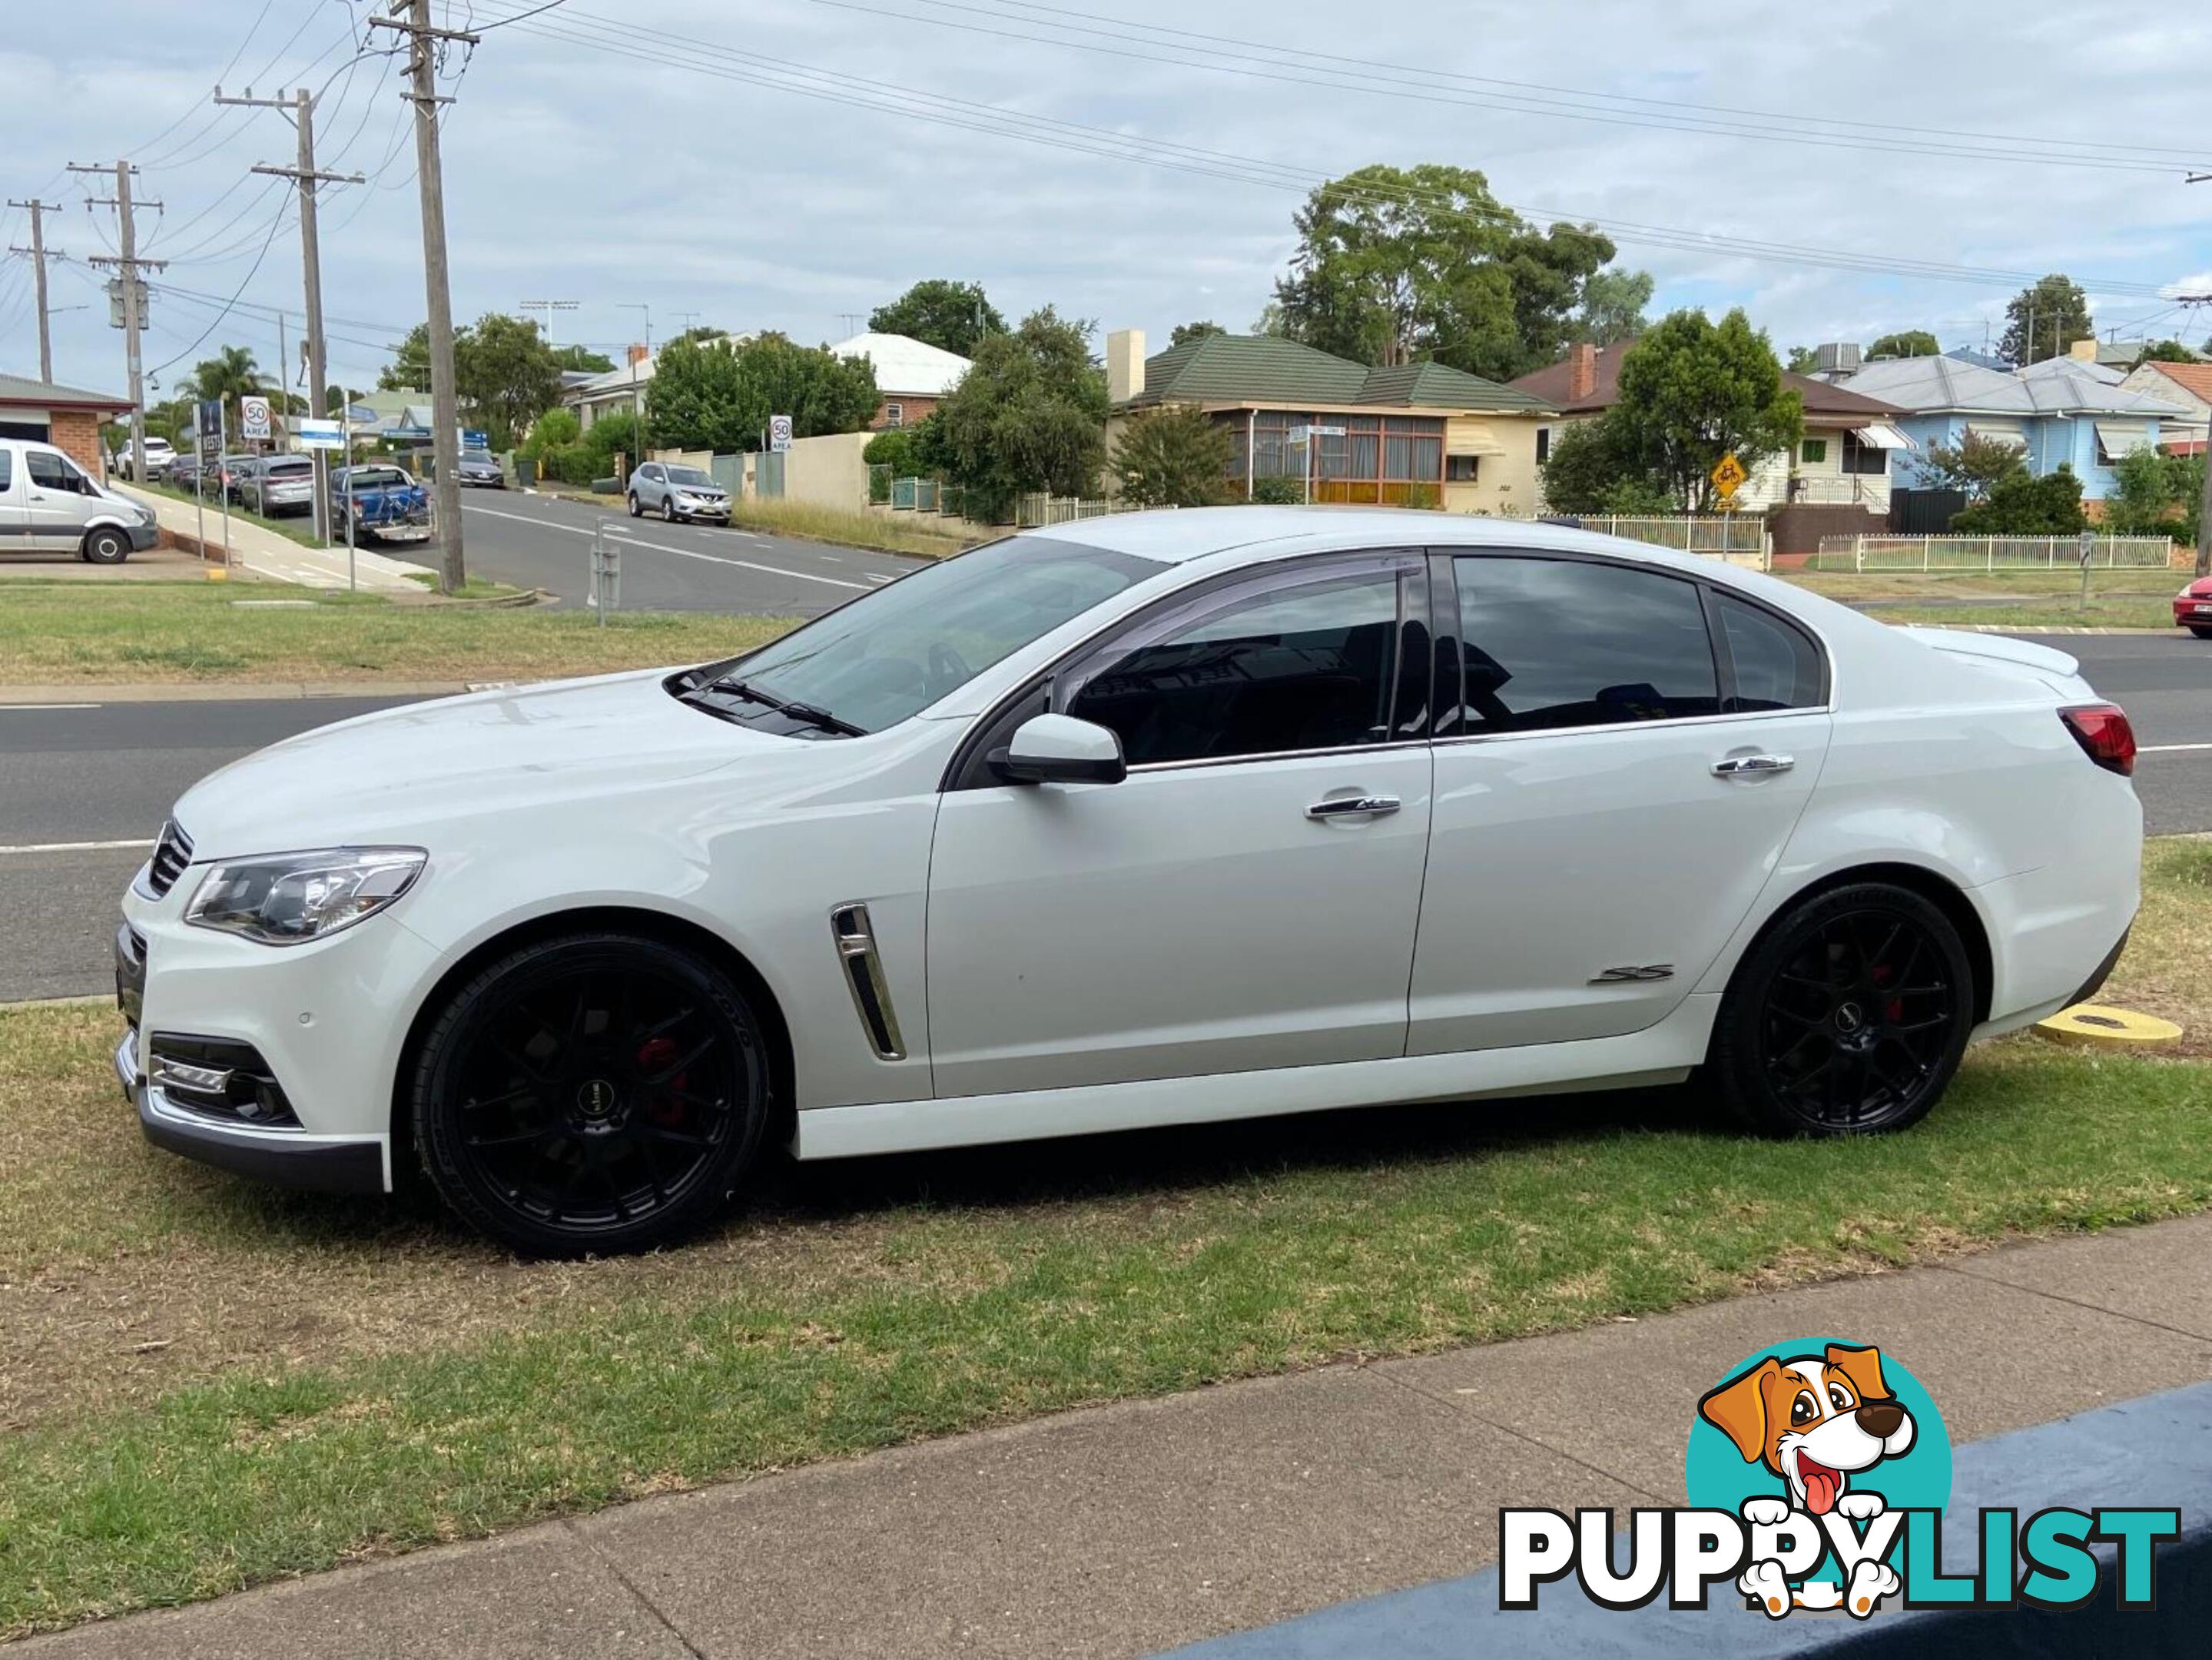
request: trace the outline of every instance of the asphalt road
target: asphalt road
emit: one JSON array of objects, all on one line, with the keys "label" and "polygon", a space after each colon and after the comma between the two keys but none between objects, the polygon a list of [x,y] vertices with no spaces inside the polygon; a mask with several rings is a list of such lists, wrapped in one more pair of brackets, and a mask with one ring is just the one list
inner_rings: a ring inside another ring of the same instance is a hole
[{"label": "asphalt road", "polygon": [[[0,1000],[97,993],[110,988],[109,952],[118,897],[179,793],[204,773],[281,737],[406,700],[361,698],[0,708]],[[2093,684],[2128,708],[2143,749],[2135,779],[2153,832],[2212,831],[2212,644],[2179,636],[2060,636],[2046,642],[2081,659]],[[669,527],[653,523],[647,534],[663,540]]]},{"label": "asphalt road", "polygon": [[635,519],[569,500],[513,491],[471,490],[463,494],[467,564],[471,574],[544,590],[580,608],[586,599],[592,533],[602,519],[621,549],[619,608],[811,617],[927,562],[905,557],[711,526]]}]

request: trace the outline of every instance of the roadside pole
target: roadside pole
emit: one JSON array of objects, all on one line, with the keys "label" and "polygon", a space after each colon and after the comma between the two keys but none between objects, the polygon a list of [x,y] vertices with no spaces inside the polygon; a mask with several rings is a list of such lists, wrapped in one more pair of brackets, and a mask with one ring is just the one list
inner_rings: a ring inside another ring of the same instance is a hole
[{"label": "roadside pole", "polygon": [[2095,536],[2094,530],[2086,527],[2079,532],[2080,584],[2079,611],[2085,615],[2089,608],[2092,562],[2094,556]]},{"label": "roadside pole", "polygon": [[2204,453],[2206,460],[2205,483],[2200,500],[2200,523],[2196,543],[2194,572],[2197,577],[2212,576],[2212,443],[2208,443]]},{"label": "roadside pole", "polygon": [[233,562],[229,494],[221,465],[222,456],[228,452],[227,408],[219,403],[217,429],[218,441],[217,470],[217,483],[222,485],[222,509],[223,526],[224,568],[227,576]]}]

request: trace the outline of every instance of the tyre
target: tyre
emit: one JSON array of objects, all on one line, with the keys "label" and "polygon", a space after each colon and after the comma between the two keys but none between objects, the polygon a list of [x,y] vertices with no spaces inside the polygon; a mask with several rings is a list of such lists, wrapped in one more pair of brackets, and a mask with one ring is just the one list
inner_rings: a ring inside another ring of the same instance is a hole
[{"label": "tyre", "polygon": [[2189,633],[2199,639],[2212,639],[2212,625],[2195,624],[2188,624]]},{"label": "tyre", "polygon": [[82,546],[82,557],[89,562],[109,565],[120,564],[127,559],[131,550],[130,539],[122,531],[111,527],[101,527],[88,532]]},{"label": "tyre", "polygon": [[642,517],[643,514],[642,504],[637,494],[633,490],[628,494],[627,502],[629,514],[633,519]]},{"label": "tyre", "polygon": [[679,517],[672,495],[663,497],[662,513],[665,522],[671,524],[678,522]]},{"label": "tyre", "polygon": [[1915,892],[1886,884],[1863,883],[1804,900],[1765,929],[1739,967],[1722,1004],[1708,1066],[1723,1103],[1748,1128],[1772,1135],[1855,1136],[1904,1128],[1924,1116],[1951,1082],[1975,1021],[1973,971],[1960,933],[1941,910]]},{"label": "tyre", "polygon": [[443,1200],[470,1223],[514,1250],[538,1257],[642,1250],[680,1239],[718,1213],[752,1164],[769,1113],[769,1068],[761,1027],[744,994],[724,972],[684,952],[646,937],[587,932],[527,945],[492,964],[463,986],[438,1014],[422,1046],[410,1085],[413,1129],[423,1171]]}]

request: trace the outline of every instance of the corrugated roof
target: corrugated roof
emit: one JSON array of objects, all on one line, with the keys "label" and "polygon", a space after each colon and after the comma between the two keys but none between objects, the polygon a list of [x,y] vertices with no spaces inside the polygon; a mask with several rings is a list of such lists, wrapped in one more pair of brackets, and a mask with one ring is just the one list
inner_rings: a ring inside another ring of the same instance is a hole
[{"label": "corrugated roof", "polygon": [[[1510,385],[1548,406],[1570,414],[1592,413],[1608,409],[1618,401],[1620,363],[1635,342],[1628,340],[1596,350],[1595,388],[1578,399],[1570,396],[1573,374],[1571,359],[1564,359],[1516,379]],[[1783,385],[1797,392],[1808,417],[1875,418],[1903,413],[1902,410],[1877,398],[1846,389],[1833,383],[1784,371]]]},{"label": "corrugated roof", "polygon": [[873,367],[879,392],[887,396],[908,395],[941,397],[950,392],[970,368],[970,359],[904,335],[867,331],[828,347],[834,356],[863,356]]},{"label": "corrugated roof", "polygon": [[1433,362],[1373,368],[1276,336],[1217,335],[1188,341],[1146,360],[1144,392],[1130,402],[1136,406],[1176,402],[1418,407],[1507,412],[1547,410],[1543,401],[1488,380]]},{"label": "corrugated roof", "polygon": [[1881,362],[1868,365],[1848,379],[1847,386],[1918,413],[1954,412],[2051,417],[2100,413],[2160,418],[2183,414],[2179,407],[2104,384],[2087,366],[2069,359],[2052,359],[2032,374],[2008,374],[1982,368],[1946,356]]},{"label": "corrugated roof", "polygon": [[81,405],[126,410],[132,406],[130,398],[7,374],[0,374],[0,403],[28,405]]}]

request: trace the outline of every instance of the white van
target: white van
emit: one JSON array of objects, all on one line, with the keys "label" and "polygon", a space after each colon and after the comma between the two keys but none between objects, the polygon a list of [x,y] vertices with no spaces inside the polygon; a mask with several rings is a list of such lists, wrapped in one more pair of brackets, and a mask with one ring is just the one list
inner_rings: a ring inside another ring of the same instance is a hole
[{"label": "white van", "polygon": [[157,534],[153,510],[102,485],[61,450],[37,441],[0,438],[0,553],[75,553],[92,563],[115,564],[155,544]]}]

